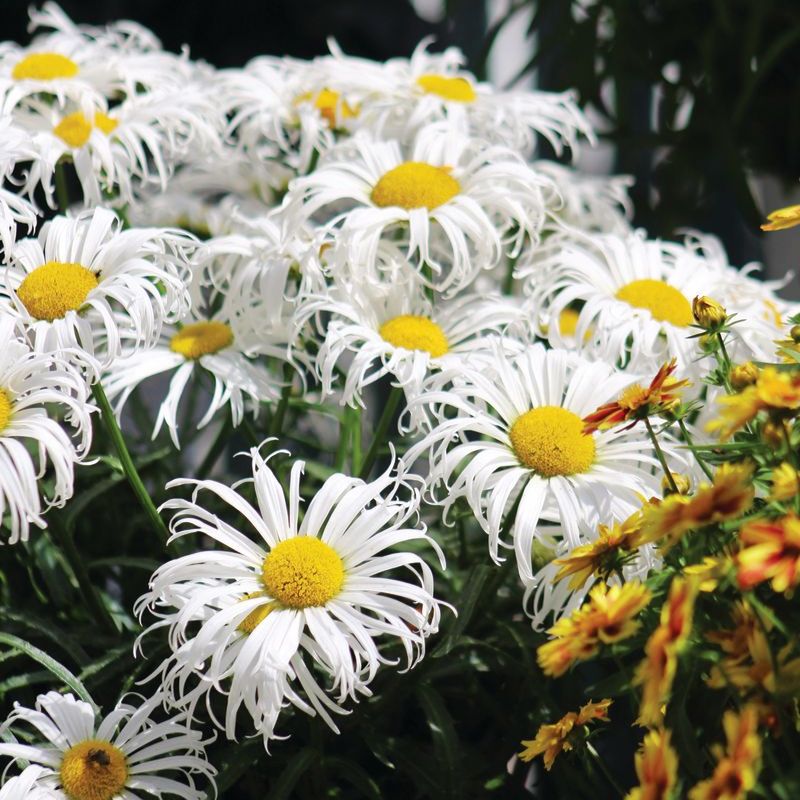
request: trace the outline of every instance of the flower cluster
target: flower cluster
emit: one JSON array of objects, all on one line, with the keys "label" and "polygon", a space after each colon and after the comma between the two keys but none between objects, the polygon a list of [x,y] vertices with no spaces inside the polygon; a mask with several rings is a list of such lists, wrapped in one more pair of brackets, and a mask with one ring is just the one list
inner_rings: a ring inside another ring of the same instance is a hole
[{"label": "flower cluster", "polygon": [[[336,46],[312,61],[260,56],[242,68],[222,70],[165,51],[150,32],[128,21],[97,28],[75,24],[50,1],[31,13],[32,42],[0,45],[0,237],[4,266],[0,299],[0,510],[4,540],[28,571],[68,567],[66,580],[43,579],[48,591],[80,593],[79,620],[104,630],[96,661],[57,628],[76,613],[61,608],[48,635],[81,666],[79,676],[14,633],[0,640],[38,663],[74,695],[48,691],[12,709],[0,731],[0,756],[11,762],[0,798],[91,800],[210,796],[215,773],[205,749],[219,738],[227,785],[265,752],[223,744],[252,733],[271,754],[315,716],[337,734],[350,714],[367,714],[412,676],[384,676],[417,668],[442,627],[434,656],[468,652],[459,673],[480,672],[501,647],[464,634],[481,602],[493,626],[524,642],[529,682],[541,682],[547,699],[525,721],[555,719],[568,691],[578,709],[542,726],[520,754],[536,781],[538,755],[554,776],[567,751],[623,794],[592,741],[609,737],[617,721],[637,725],[628,798],[739,798],[758,785],[763,751],[771,756],[768,781],[793,747],[800,662],[790,599],[800,580],[800,307],[778,296],[780,287],[730,265],[718,240],[696,232],[661,241],[632,226],[626,177],[597,178],[535,157],[543,141],[565,158],[595,138],[572,93],[498,90],[466,70],[460,52],[423,41],[410,57],[378,63],[346,55]],[[437,742],[457,734],[431,685],[448,670],[425,663],[417,692]],[[279,784],[284,797],[323,748],[315,739]],[[701,735],[727,741],[705,754],[691,740],[690,705],[705,711]],[[90,560],[74,541],[84,530],[98,540],[106,555]],[[103,717],[83,683],[97,680],[110,711]],[[766,228],[788,227],[797,214],[783,209]],[[115,658],[130,677],[107,683]],[[398,766],[414,764],[394,737]],[[99,519],[109,519],[114,535],[100,536]],[[43,682],[38,673],[2,688]],[[394,770],[395,752],[375,751]],[[33,577],[30,596],[46,597]],[[127,572],[149,571],[147,584]]]}]

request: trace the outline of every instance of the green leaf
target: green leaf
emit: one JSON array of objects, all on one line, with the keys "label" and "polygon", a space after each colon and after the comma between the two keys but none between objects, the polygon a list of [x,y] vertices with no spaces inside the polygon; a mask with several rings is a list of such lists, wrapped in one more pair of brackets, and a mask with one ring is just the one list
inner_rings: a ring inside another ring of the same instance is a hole
[{"label": "green leaf", "polygon": [[0,607],[0,620],[9,620],[45,636],[56,644],[73,659],[75,663],[82,666],[89,661],[89,656],[80,644],[76,641],[74,637],[63,630],[54,626],[37,615],[27,612],[23,614],[6,607]]},{"label": "green leaf", "polygon": [[26,641],[10,634],[0,632],[0,643],[5,644],[37,661],[59,679],[59,681],[74,691],[78,697],[88,703],[97,711],[97,707],[82,682],[68,669],[45,652]]},{"label": "green leaf", "polygon": [[383,800],[379,787],[369,774],[354,761],[350,759],[335,757],[326,757],[323,764],[334,773],[338,773],[353,786],[360,791],[363,796],[375,800]]},{"label": "green leaf", "polygon": [[304,748],[289,762],[265,800],[289,800],[296,785],[303,775],[319,757],[318,751],[313,748]]},{"label": "green leaf", "polygon": [[462,772],[460,768],[460,751],[458,738],[453,721],[439,693],[429,685],[424,684],[419,687],[417,694],[427,718],[438,762],[444,774],[444,797],[461,798],[460,776]]},{"label": "green leaf", "polygon": [[457,605],[457,617],[444,637],[430,655],[434,658],[439,658],[448,654],[455,646],[471,620],[483,589],[492,571],[492,567],[482,564],[473,567],[465,578],[464,589]]}]

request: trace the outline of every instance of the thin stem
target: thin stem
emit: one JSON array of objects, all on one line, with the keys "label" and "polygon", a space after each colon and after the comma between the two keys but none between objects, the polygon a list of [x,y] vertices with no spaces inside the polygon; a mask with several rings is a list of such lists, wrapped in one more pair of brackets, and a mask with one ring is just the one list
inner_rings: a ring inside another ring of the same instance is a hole
[{"label": "thin stem", "polygon": [[293,387],[292,372],[291,366],[287,364],[284,368],[284,378],[285,384],[282,390],[280,399],[270,424],[268,432],[269,436],[280,436]]},{"label": "thin stem", "polygon": [[228,439],[230,431],[229,426],[229,417],[225,417],[216,436],[199,467],[196,474],[201,477],[206,477],[224,450],[228,443]]},{"label": "thin stem", "polygon": [[692,442],[691,436],[685,424],[684,419],[678,419],[678,424],[681,431],[687,444],[690,448],[701,469],[709,480],[713,480],[713,474],[703,458],[698,453],[695,449]]},{"label": "thin stem", "polygon": [[358,476],[363,479],[368,476],[375,462],[381,447],[384,443],[387,433],[404,393],[402,388],[393,386],[390,393],[383,411],[375,429],[370,446],[359,471]]},{"label": "thin stem", "polygon": [[351,464],[352,474],[359,474],[362,466],[362,436],[361,413],[361,408],[357,406],[351,410],[352,427],[351,434]]},{"label": "thin stem", "polygon": [[48,521],[48,530],[64,555],[77,581],[80,592],[99,625],[116,636],[119,632],[111,614],[99,596],[96,589],[90,578],[83,559],[77,549],[74,542],[72,532],[67,530],[60,519],[54,514]]},{"label": "thin stem", "polygon": [[597,766],[602,774],[618,794],[620,798],[624,797],[626,793],[620,786],[607,767],[597,751],[590,742],[586,741],[587,750],[594,759],[593,763]]},{"label": "thin stem", "polygon": [[645,417],[644,422],[650,438],[653,444],[656,455],[660,463],[671,489],[673,493],[680,493],[673,476],[669,468],[664,455],[651,424],[649,418]]},{"label": "thin stem", "polygon": [[152,524],[162,543],[166,545],[168,537],[168,531],[155,506],[133,462],[109,401],[99,380],[93,387],[93,395],[100,408],[104,424],[111,439],[127,479],[142,507]]},{"label": "thin stem", "polygon": [[55,172],[55,177],[56,195],[59,211],[64,215],[69,207],[69,195],[66,176],[63,163],[60,161],[56,163]]}]

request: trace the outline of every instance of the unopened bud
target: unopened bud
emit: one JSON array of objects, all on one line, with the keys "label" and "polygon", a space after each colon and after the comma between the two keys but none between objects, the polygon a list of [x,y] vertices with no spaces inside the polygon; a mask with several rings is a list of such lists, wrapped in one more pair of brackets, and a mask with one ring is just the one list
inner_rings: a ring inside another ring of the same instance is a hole
[{"label": "unopened bud", "polygon": [[784,438],[783,423],[776,423],[769,421],[762,426],[761,435],[762,441],[774,450],[783,446],[785,441]]},{"label": "unopened bud", "polygon": [[789,334],[794,343],[800,344],[800,325],[793,325],[790,330]]},{"label": "unopened bud", "polygon": [[[692,487],[688,476],[677,473],[672,473],[672,477],[677,488],[677,493],[683,495],[687,495]],[[675,493],[667,477],[663,476],[661,484],[662,488],[662,494],[665,496]]]},{"label": "unopened bud", "polygon": [[714,330],[721,326],[725,321],[727,317],[727,313],[724,307],[716,301],[706,296],[698,296],[694,298],[692,305],[692,312],[695,320],[699,326],[707,330]]},{"label": "unopened bud", "polygon": [[739,391],[756,382],[758,378],[759,372],[757,367],[749,361],[733,367],[730,372],[730,381],[733,388]]}]

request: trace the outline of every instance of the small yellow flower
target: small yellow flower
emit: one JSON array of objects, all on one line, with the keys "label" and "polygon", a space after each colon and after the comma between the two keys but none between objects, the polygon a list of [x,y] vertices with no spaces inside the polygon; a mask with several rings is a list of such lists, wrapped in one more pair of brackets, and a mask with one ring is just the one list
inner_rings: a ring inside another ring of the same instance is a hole
[{"label": "small yellow flower", "polygon": [[771,501],[784,501],[789,500],[796,496],[800,490],[800,473],[789,462],[784,462],[773,471],[771,491],[768,499]]},{"label": "small yellow flower", "polygon": [[742,589],[749,589],[767,580],[771,581],[772,589],[776,592],[785,592],[800,582],[800,519],[792,512],[782,518],[775,520],[754,520],[741,527],[739,537],[742,547],[736,557],[738,583]]},{"label": "small yellow flower", "polygon": [[689,800],[743,800],[755,785],[760,770],[761,752],[761,740],[758,730],[758,712],[754,707],[745,706],[739,715],[733,711],[726,711],[723,717],[723,726],[727,741],[725,749],[716,746],[717,765],[710,779],[702,781],[689,791]]},{"label": "small yellow flower", "polygon": [[693,496],[671,494],[658,504],[651,503],[644,507],[640,538],[641,542],[664,541],[664,548],[672,547],[686,532],[711,524],[738,518],[752,506],[754,495],[752,480],[753,465],[747,462],[722,464],[716,472],[712,484],[702,482]]},{"label": "small yellow flower", "polygon": [[650,602],[651,594],[645,585],[637,580],[618,586],[607,587],[603,582],[596,585],[589,592],[589,600],[568,617],[563,617],[547,632],[555,637],[539,647],[537,651],[537,661],[546,675],[557,677],[565,673],[573,663],[590,658],[596,654],[602,644],[611,644],[629,637],[637,631],[640,623],[634,618]]},{"label": "small yellow flower", "polygon": [[765,231],[776,231],[790,228],[800,224],[800,205],[793,205],[773,211],[767,216],[768,222],[761,225],[761,229]]},{"label": "small yellow flower", "polygon": [[670,731],[662,729],[648,731],[635,758],[635,767],[639,785],[629,792],[624,800],[669,800],[677,783],[678,763],[677,755],[670,742]]},{"label": "small yellow flower", "polygon": [[728,556],[706,556],[701,563],[687,566],[683,571],[685,575],[698,581],[698,590],[705,593],[712,592],[716,589],[720,582],[733,568],[732,559]]},{"label": "small yellow flower", "polygon": [[739,391],[753,384],[757,381],[759,373],[758,369],[752,362],[748,361],[732,367],[730,374],[730,381],[732,386],[735,390]]},{"label": "small yellow flower", "polygon": [[581,728],[595,721],[608,719],[608,709],[612,702],[609,698],[596,703],[590,702],[585,705],[577,712],[570,712],[555,723],[542,725],[537,732],[535,739],[522,741],[521,745],[525,748],[518,756],[523,761],[528,762],[542,754],[545,768],[550,771],[556,757],[562,752],[573,749],[574,733],[577,733],[576,729]]},{"label": "small yellow flower", "polygon": [[720,303],[706,296],[696,296],[693,301],[692,306],[692,312],[696,323],[705,330],[713,331],[717,329],[724,323],[727,318],[727,311]]}]

